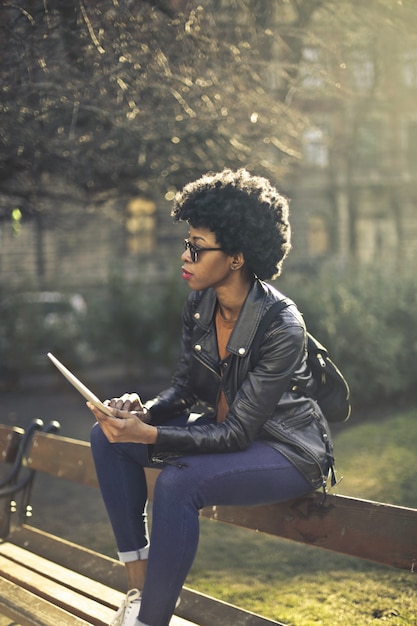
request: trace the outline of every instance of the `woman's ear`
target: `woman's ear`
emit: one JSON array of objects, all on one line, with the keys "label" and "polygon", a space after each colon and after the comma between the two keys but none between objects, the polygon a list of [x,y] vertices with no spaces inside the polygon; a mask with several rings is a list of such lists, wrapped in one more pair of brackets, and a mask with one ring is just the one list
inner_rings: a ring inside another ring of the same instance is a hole
[{"label": "woman's ear", "polygon": [[241,268],[242,268],[245,263],[245,261],[243,253],[237,253],[233,255],[231,265],[231,269],[233,270],[237,270]]}]

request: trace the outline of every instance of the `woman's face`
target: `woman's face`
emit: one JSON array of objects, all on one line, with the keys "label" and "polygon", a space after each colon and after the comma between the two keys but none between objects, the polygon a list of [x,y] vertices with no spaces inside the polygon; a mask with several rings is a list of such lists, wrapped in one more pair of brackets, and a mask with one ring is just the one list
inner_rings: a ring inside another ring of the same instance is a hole
[{"label": "woman's face", "polygon": [[[234,257],[228,255],[222,251],[216,240],[215,234],[207,228],[202,227],[198,228],[190,227],[188,245],[191,249],[187,248],[183,253],[181,257],[183,262],[182,271],[182,278],[187,281],[190,288],[194,290],[198,290],[205,289],[209,287],[216,289],[223,286],[227,286],[233,272],[231,266]],[[192,262],[192,253],[196,254],[197,258],[196,262]]]}]

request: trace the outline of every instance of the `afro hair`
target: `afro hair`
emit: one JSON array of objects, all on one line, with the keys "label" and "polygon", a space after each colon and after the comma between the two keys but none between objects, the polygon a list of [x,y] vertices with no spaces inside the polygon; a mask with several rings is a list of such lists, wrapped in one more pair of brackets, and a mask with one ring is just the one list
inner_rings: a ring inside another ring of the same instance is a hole
[{"label": "afro hair", "polygon": [[195,228],[207,228],[213,232],[220,247],[229,254],[243,253],[248,270],[261,280],[273,278],[281,273],[283,261],[291,249],[291,230],[289,220],[289,201],[277,191],[266,178],[252,175],[243,168],[236,171],[226,169],[218,173],[204,175],[199,179],[186,185],[175,197],[172,215],[176,222],[185,221]]}]

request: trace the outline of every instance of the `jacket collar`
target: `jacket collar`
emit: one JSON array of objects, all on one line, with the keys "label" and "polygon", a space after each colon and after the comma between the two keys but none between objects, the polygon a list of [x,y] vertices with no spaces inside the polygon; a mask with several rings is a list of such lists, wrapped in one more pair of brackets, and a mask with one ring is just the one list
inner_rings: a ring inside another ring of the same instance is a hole
[{"label": "jacket collar", "polygon": [[[267,308],[266,304],[268,300],[273,301],[277,298],[271,294],[281,295],[274,288],[260,280],[255,279],[241,310],[239,317],[236,323],[227,346],[228,351],[242,357],[246,355],[252,342],[260,321]],[[215,291],[210,288],[205,291],[195,312],[194,316],[198,325],[208,331],[213,321],[217,301]]]}]

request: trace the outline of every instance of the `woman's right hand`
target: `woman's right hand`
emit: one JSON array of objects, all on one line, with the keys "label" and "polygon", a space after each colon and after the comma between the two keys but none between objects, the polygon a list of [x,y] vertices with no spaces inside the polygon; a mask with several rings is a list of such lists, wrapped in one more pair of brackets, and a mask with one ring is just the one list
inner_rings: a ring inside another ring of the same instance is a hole
[{"label": "woman's right hand", "polygon": [[143,407],[138,394],[125,394],[121,397],[106,401],[105,404],[112,409],[113,417],[106,415],[88,401],[87,405],[96,418],[106,436],[110,442],[124,442],[151,444],[155,444],[157,436],[157,429],[147,423],[147,410]]}]

